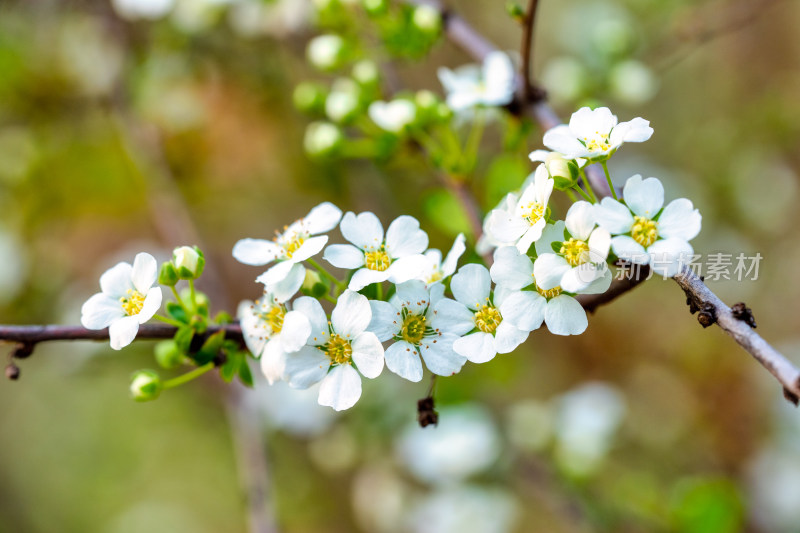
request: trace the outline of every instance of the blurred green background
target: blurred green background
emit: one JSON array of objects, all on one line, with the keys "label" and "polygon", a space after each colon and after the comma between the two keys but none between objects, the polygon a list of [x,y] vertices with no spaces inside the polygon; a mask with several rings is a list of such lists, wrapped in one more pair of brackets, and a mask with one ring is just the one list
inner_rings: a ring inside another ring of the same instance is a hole
[{"label": "blurred green background", "polygon": [[[242,393],[250,427],[263,434],[271,488],[270,502],[282,532],[703,532],[800,532],[800,413],[787,404],[770,376],[716,327],[705,332],[689,314],[680,289],[670,281],[652,280],[591,317],[587,333],[563,339],[539,330],[517,351],[438,382],[436,393],[443,420],[437,430],[414,428],[416,400],[426,394],[428,383],[410,384],[389,373],[368,384],[358,405],[340,417],[315,404],[315,395],[262,385]],[[258,295],[257,269],[240,265],[229,254],[240,237],[264,238],[326,199],[349,211],[374,210],[386,223],[401,213],[419,217],[434,245],[447,251],[464,218],[424,165],[414,162],[312,161],[302,152],[306,118],[292,107],[292,88],[306,79],[330,84],[332,77],[314,72],[305,62],[305,44],[316,32],[313,6],[300,0],[150,0],[138,5],[130,0],[1,0],[0,22],[0,323],[78,323],[81,303],[97,290],[97,278],[110,266],[144,249],[165,260],[175,245],[201,243],[214,273],[200,281],[218,311]],[[800,166],[800,48],[796,35],[800,6],[794,1],[541,1],[536,37],[535,71],[563,119],[583,104],[609,105],[622,121],[642,115],[656,130],[648,144],[626,146],[609,165],[618,184],[635,172],[662,178],[669,198],[689,196],[704,216],[704,230],[693,243],[697,253],[762,254],[758,280],[707,282],[728,303],[744,300],[754,311],[760,334],[800,365],[800,285],[797,281],[798,170]],[[151,342],[140,342],[117,354],[101,343],[51,343],[20,363],[21,380],[0,384],[0,532],[246,532],[247,510],[237,471],[237,446],[226,415],[227,390],[213,377],[170,392],[154,403],[136,404],[128,399],[127,378],[137,368],[154,367]],[[524,154],[540,146],[541,133],[534,126],[520,155],[494,158],[505,123],[490,125],[473,188],[487,210],[532,169]],[[520,31],[501,2],[451,2],[452,6],[503,49],[518,50]],[[441,92],[434,69],[469,62],[464,54],[442,39],[423,62],[399,61],[394,66],[404,86]]]}]

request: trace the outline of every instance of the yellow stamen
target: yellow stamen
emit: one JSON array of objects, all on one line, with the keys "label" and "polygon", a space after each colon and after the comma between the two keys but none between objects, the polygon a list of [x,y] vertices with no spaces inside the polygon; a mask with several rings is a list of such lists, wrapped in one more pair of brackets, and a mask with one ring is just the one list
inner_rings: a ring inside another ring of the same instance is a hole
[{"label": "yellow stamen", "polygon": [[392,260],[386,252],[383,245],[379,248],[365,253],[365,267],[368,269],[378,271],[384,271],[388,269],[391,264]]},{"label": "yellow stamen", "polygon": [[259,313],[259,317],[270,327],[274,335],[281,332],[286,312],[286,308],[282,305],[276,305],[267,310],[269,311]]},{"label": "yellow stamen", "polygon": [[545,211],[545,206],[537,202],[532,202],[524,209],[528,214],[523,217],[532,225],[539,221],[544,215]]},{"label": "yellow stamen", "polygon": [[136,315],[140,313],[143,307],[145,299],[144,295],[137,291],[132,289],[127,289],[127,297],[121,297],[120,300],[123,309],[128,316]]},{"label": "yellow stamen", "polygon": [[641,245],[646,248],[653,244],[658,239],[658,233],[657,229],[658,223],[644,217],[634,216],[634,223],[631,229],[631,235],[634,240]]},{"label": "yellow stamen", "polygon": [[334,333],[331,333],[329,342],[322,347],[328,357],[333,363],[340,364],[350,363],[353,350],[349,341]]},{"label": "yellow stamen", "polygon": [[590,139],[584,136],[584,141],[587,149],[591,151],[606,151],[610,150],[611,146],[609,139],[609,134],[601,134],[598,132],[596,132],[597,137]]},{"label": "yellow stamen", "polygon": [[418,315],[408,314],[404,320],[401,327],[400,336],[406,341],[415,345],[419,344],[425,334],[427,326],[426,321],[426,317]]},{"label": "yellow stamen", "polygon": [[503,320],[499,310],[490,304],[480,305],[479,303],[478,310],[474,314],[476,326],[481,331],[487,333],[494,334],[497,328]]},{"label": "yellow stamen", "polygon": [[573,267],[585,263],[589,261],[589,245],[584,241],[571,238],[567,241],[563,242],[559,253],[564,256],[565,260]]}]

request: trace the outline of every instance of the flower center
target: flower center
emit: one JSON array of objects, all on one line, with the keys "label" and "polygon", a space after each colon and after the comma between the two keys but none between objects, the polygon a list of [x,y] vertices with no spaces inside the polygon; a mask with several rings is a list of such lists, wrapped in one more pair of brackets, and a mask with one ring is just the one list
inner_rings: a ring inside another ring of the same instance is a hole
[{"label": "flower center", "polygon": [[560,295],[563,290],[559,285],[551,289],[547,290],[543,289],[538,285],[535,280],[533,284],[535,289],[537,293],[549,300],[556,297],[556,296]]},{"label": "flower center", "polygon": [[588,262],[589,258],[589,245],[584,241],[571,238],[569,240],[563,242],[559,253],[564,256],[565,260],[573,267]]},{"label": "flower center", "polygon": [[586,148],[593,152],[598,151],[602,151],[604,152],[610,150],[611,146],[609,139],[609,134],[601,134],[598,132],[596,132],[596,136],[590,140],[587,136],[583,138]]},{"label": "flower center", "polygon": [[443,279],[443,273],[440,269],[436,269],[426,278],[426,283],[429,284],[439,281]]},{"label": "flower center", "polygon": [[286,308],[282,305],[276,305],[267,310],[269,311],[259,313],[258,316],[270,327],[273,334],[280,333],[282,329],[286,312]]},{"label": "flower center", "polygon": [[644,217],[634,216],[634,223],[631,229],[631,235],[634,240],[641,245],[646,248],[653,244],[658,239],[658,233],[657,229],[658,223]]},{"label": "flower center", "polygon": [[331,333],[329,342],[322,347],[328,357],[333,363],[340,364],[345,364],[350,362],[353,350],[349,341],[334,333]]},{"label": "flower center", "polygon": [[132,289],[127,289],[127,296],[121,297],[120,300],[123,309],[128,316],[136,315],[140,313],[143,307],[145,299],[144,295],[137,291]]},{"label": "flower center", "polygon": [[541,219],[544,215],[545,210],[545,206],[537,202],[532,202],[526,207],[524,211],[528,213],[524,217],[532,226]]},{"label": "flower center", "polygon": [[365,267],[368,269],[378,271],[384,271],[389,268],[392,261],[386,251],[383,245],[379,248],[365,253]]},{"label": "flower center", "polygon": [[497,328],[503,320],[499,310],[490,304],[484,305],[478,304],[478,310],[474,314],[476,327],[482,332],[487,333],[494,334]]},{"label": "flower center", "polygon": [[425,335],[427,327],[426,318],[424,315],[420,315],[408,314],[404,320],[400,332],[400,337],[411,344],[418,345]]}]

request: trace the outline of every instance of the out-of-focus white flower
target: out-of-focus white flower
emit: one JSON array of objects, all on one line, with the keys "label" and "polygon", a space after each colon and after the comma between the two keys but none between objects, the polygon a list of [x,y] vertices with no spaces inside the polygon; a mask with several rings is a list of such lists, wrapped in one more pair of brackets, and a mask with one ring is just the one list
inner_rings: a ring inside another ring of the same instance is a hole
[{"label": "out-of-focus white flower", "polygon": [[456,340],[453,346],[455,351],[475,363],[483,363],[491,360],[499,353],[509,353],[527,339],[529,332],[520,329],[504,319],[499,309],[507,293],[496,291],[492,296],[490,273],[484,266],[476,264],[468,264],[461,267],[451,282],[451,289],[456,300],[470,310],[473,314],[469,321],[475,331]]},{"label": "out-of-focus white flower", "polygon": [[482,66],[474,65],[462,66],[454,71],[444,67],[439,69],[438,76],[447,94],[447,105],[454,111],[458,113],[476,106],[502,106],[511,102],[514,96],[515,82],[515,70],[510,58],[505,53],[497,51],[487,55]]},{"label": "out-of-focus white flower", "polygon": [[100,279],[101,293],[97,293],[83,304],[81,322],[84,327],[95,330],[109,328],[110,345],[112,349],[119,350],[132,342],[138,332],[139,325],[149,320],[160,308],[162,300],[161,288],[156,286],[158,266],[154,257],[146,253],[138,253],[132,265],[126,262],[121,262],[105,272]]},{"label": "out-of-focus white flower", "polygon": [[610,73],[610,89],[616,98],[629,105],[640,105],[652,99],[658,89],[658,80],[650,69],[642,62],[635,60],[628,60],[615,65]]},{"label": "out-of-focus white flower", "polygon": [[600,382],[592,382],[580,386],[562,395],[558,401],[556,429],[556,457],[562,468],[575,475],[586,475],[595,471],[601,464],[613,444],[613,438],[624,417],[626,409],[623,397],[616,389]]},{"label": "out-of-focus white flower", "polygon": [[117,14],[122,18],[131,20],[142,19],[155,20],[163,17],[169,13],[173,8],[175,4],[175,0],[112,0],[112,5]]},{"label": "out-of-focus white flower", "polygon": [[339,269],[358,269],[349,281],[349,288],[356,291],[360,290],[368,285],[388,280],[394,283],[401,283],[417,277],[424,271],[427,261],[422,253],[428,246],[428,235],[419,227],[419,223],[415,218],[405,215],[399,217],[390,224],[385,237],[380,220],[372,212],[365,212],[358,215],[348,211],[343,217],[340,227],[343,236],[351,245],[331,245],[326,248],[323,258]]},{"label": "out-of-focus white flower", "polygon": [[475,404],[464,404],[456,406],[447,406],[439,409],[440,419],[437,427],[420,428],[416,423],[408,426],[397,443],[396,451],[402,462],[417,479],[431,485],[444,485],[462,481],[489,468],[498,458],[501,452],[501,443],[496,426],[489,413],[482,406]]},{"label": "out-of-focus white flower", "polygon": [[297,437],[312,437],[327,431],[336,419],[336,413],[319,405],[317,400],[319,386],[315,385],[307,389],[300,390],[291,388],[287,383],[280,381],[271,386],[256,386],[253,391],[254,397],[249,400],[257,403],[257,408],[263,413],[268,425]]},{"label": "out-of-focus white flower", "polygon": [[353,66],[352,73],[353,79],[359,83],[365,85],[371,85],[377,82],[380,76],[380,72],[375,62],[367,59],[360,61]]},{"label": "out-of-focus white flower", "polygon": [[588,86],[589,74],[581,62],[571,57],[558,57],[552,59],[545,64],[541,75],[541,81],[548,94],[548,98],[556,102],[563,102],[568,103],[577,100]]},{"label": "out-of-focus white flower", "polygon": [[440,11],[434,7],[426,4],[422,4],[415,7],[412,17],[413,24],[420,30],[427,33],[437,33],[441,28],[442,19]]},{"label": "out-of-focus white flower", "polygon": [[257,36],[263,34],[279,37],[285,37],[298,33],[309,26],[312,13],[312,8],[309,2],[293,0],[277,0],[270,2],[265,2],[258,0],[239,0],[232,3],[229,12],[229,20],[232,27],[238,34],[245,36]]},{"label": "out-of-focus white flower", "polygon": [[321,70],[333,70],[339,66],[344,55],[345,43],[341,36],[334,34],[328,34],[315,37],[309,42],[306,52],[308,60],[312,65]]},{"label": "out-of-focus white flower", "polygon": [[604,161],[613,155],[620,146],[626,142],[643,142],[649,139],[653,133],[648,121],[638,117],[628,122],[619,123],[617,118],[608,108],[603,107],[592,110],[585,106],[573,114],[568,125],[559,125],[547,131],[544,136],[543,143],[552,150],[560,153],[569,158],[585,158],[591,161]]},{"label": "out-of-focus white flower", "polygon": [[329,122],[318,121],[309,124],[306,130],[304,138],[304,148],[308,154],[315,157],[328,155],[334,153],[342,144],[344,140],[344,136],[341,130],[335,125]]},{"label": "out-of-focus white flower", "polygon": [[359,101],[357,93],[347,90],[334,90],[327,96],[325,104],[325,111],[328,118],[335,122],[340,123],[352,118],[358,108]]},{"label": "out-of-focus white flower", "polygon": [[367,464],[364,468],[360,469],[354,478],[352,484],[352,506],[356,520],[362,531],[367,531],[375,533],[399,533],[408,513],[409,497],[409,488],[396,472],[386,466],[371,464]]},{"label": "out-of-focus white flower", "polygon": [[393,133],[400,133],[413,123],[416,117],[416,106],[412,101],[405,99],[395,99],[390,102],[376,101],[371,104],[368,109],[369,116],[374,123],[384,130]]},{"label": "out-of-focus white flower", "polygon": [[311,210],[305,218],[301,218],[287,227],[271,241],[248,238],[238,241],[233,248],[233,258],[242,263],[256,266],[265,265],[273,261],[278,263],[256,279],[265,284],[268,290],[273,290],[276,284],[287,278],[292,270],[299,271],[304,269],[299,263],[319,253],[328,241],[328,235],[319,235],[335,228],[341,218],[341,209],[328,202],[323,202]]},{"label": "out-of-focus white flower", "polygon": [[409,529],[415,533],[510,533],[513,529],[519,513],[519,505],[511,493],[499,488],[488,488],[468,485],[464,486],[444,488],[425,496],[411,513],[409,520]]},{"label": "out-of-focus white flower", "polygon": [[618,257],[636,264],[650,264],[653,271],[670,278],[678,273],[682,265],[689,264],[694,251],[688,241],[696,237],[701,228],[702,217],[690,200],[683,198],[674,200],[661,210],[664,203],[664,190],[660,180],[651,177],[643,180],[640,174],[628,179],[623,190],[625,204],[610,198],[604,198],[600,204],[594,206],[594,215],[599,225],[615,236],[610,240],[611,248]]},{"label": "out-of-focus white flower", "polygon": [[394,373],[415,383],[422,379],[423,372],[420,355],[430,371],[438,375],[448,376],[459,372],[467,359],[453,351],[453,342],[472,328],[471,315],[464,306],[442,296],[443,286],[438,286],[429,291],[421,280],[410,280],[397,286],[397,292],[390,302],[370,301],[372,320],[368,328],[383,342],[393,339],[385,354],[386,366]]},{"label": "out-of-focus white flower", "polygon": [[521,253],[526,253],[532,244],[540,238],[545,225],[549,199],[554,186],[554,181],[549,175],[545,165],[539,165],[535,172],[534,182],[526,187],[512,209],[495,209],[489,215],[487,225],[487,231],[491,239],[496,242],[513,243]]},{"label": "out-of-focus white flower", "polygon": [[435,283],[439,283],[451,276],[456,271],[458,260],[466,250],[465,237],[461,232],[456,238],[450,250],[442,262],[442,253],[437,249],[429,249],[424,254],[428,262],[428,267],[421,275],[418,279],[424,281],[429,288]]},{"label": "out-of-focus white flower", "polygon": [[[318,400],[321,405],[329,406],[338,411],[351,408],[361,396],[361,379],[359,373],[370,379],[377,377],[382,371],[384,364],[384,349],[374,333],[366,331],[372,317],[371,309],[367,297],[347,289],[339,298],[329,321],[319,301],[310,297],[301,297],[294,302],[294,309],[303,313],[310,322],[312,331],[306,346],[287,356],[284,379],[294,388],[304,389],[321,381]],[[358,370],[353,367],[354,362]]]},{"label": "out-of-focus white flower", "polygon": [[549,443],[553,435],[554,415],[551,405],[535,400],[524,400],[509,407],[507,414],[507,431],[510,442],[517,447],[525,451],[534,452],[542,451]]}]

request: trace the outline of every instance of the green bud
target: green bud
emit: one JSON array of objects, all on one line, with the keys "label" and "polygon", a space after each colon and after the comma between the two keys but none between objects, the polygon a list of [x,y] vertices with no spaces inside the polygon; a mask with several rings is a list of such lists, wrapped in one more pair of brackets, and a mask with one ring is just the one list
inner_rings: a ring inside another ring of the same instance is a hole
[{"label": "green bud", "polygon": [[174,340],[166,340],[156,344],[154,352],[155,358],[160,367],[167,369],[172,369],[181,365],[184,359],[184,355],[180,350]]},{"label": "green bud", "polygon": [[388,8],[388,0],[363,0],[363,4],[364,8],[368,14],[375,16],[383,14],[387,12]]},{"label": "green bud", "polygon": [[179,278],[185,280],[196,279],[201,275],[204,265],[204,260],[202,254],[197,247],[182,246],[173,250],[173,262]]},{"label": "green bud", "polygon": [[131,396],[136,401],[143,402],[157,399],[162,389],[162,384],[157,372],[150,370],[139,370],[132,375],[130,387]]},{"label": "green bud", "polygon": [[415,8],[412,17],[412,22],[416,28],[425,33],[434,34],[438,34],[441,29],[442,21],[441,14],[438,9],[426,4],[422,4]]},{"label": "green bud", "polygon": [[299,111],[310,114],[321,113],[324,108],[326,96],[326,90],[318,84],[309,82],[303,82],[296,87],[293,94],[293,101],[295,106]]},{"label": "green bud", "polygon": [[319,298],[328,292],[330,286],[323,280],[318,272],[307,268],[304,281],[301,287],[302,294],[316,298]]},{"label": "green bud", "polygon": [[365,60],[360,61],[353,66],[352,73],[353,78],[360,84],[369,86],[377,83],[379,79],[379,71],[377,65],[373,61],[365,59]]},{"label": "green bud", "polygon": [[438,105],[441,103],[436,94],[428,90],[419,90],[415,96],[415,101],[417,108],[425,112],[436,111]]},{"label": "green bud", "polygon": [[341,147],[344,140],[344,137],[340,129],[335,125],[329,122],[314,122],[309,124],[306,130],[304,140],[304,147],[307,153],[313,157],[322,157],[334,155]]},{"label": "green bud", "polygon": [[336,34],[327,34],[315,37],[309,43],[306,52],[307,58],[312,65],[320,70],[327,71],[333,70],[341,66],[345,56],[345,42],[343,38]]},{"label": "green bud", "polygon": [[346,78],[335,80],[332,90],[328,95],[325,102],[325,113],[330,120],[337,123],[346,123],[356,115],[359,108],[360,87],[353,80]]},{"label": "green bud", "polygon": [[159,274],[158,280],[159,284],[170,287],[175,286],[179,279],[178,273],[173,263],[170,261],[162,264],[160,269]]},{"label": "green bud", "polygon": [[443,122],[449,121],[453,116],[453,112],[448,105],[444,103],[440,103],[437,107],[436,111],[436,115],[437,119]]},{"label": "green bud", "polygon": [[506,4],[506,9],[508,14],[513,18],[519,21],[523,20],[526,15],[524,10],[521,5],[514,1],[508,1]]},{"label": "green bud", "polygon": [[566,160],[560,154],[552,152],[545,159],[545,166],[549,174],[554,180],[554,185],[557,190],[566,190],[574,187],[577,182],[579,173],[577,164],[572,160]]}]

